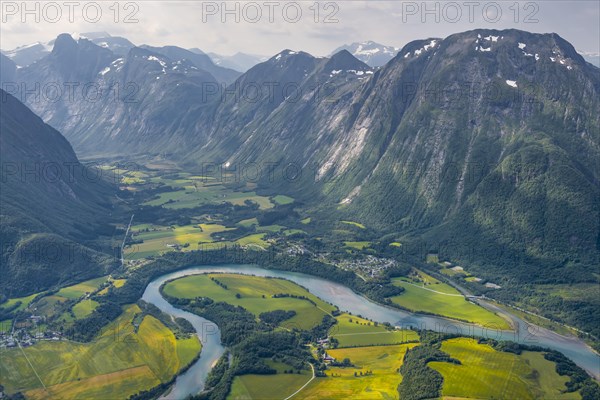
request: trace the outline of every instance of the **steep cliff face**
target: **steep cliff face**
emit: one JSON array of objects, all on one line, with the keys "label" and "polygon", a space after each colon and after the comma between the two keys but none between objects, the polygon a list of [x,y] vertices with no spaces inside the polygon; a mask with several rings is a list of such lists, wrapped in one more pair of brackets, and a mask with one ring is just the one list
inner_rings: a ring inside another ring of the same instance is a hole
[{"label": "steep cliff face", "polygon": [[[587,264],[597,262],[599,223],[599,200],[600,119],[596,111],[600,102],[599,70],[586,63],[569,44],[556,35],[535,35],[517,31],[474,31],[451,36],[435,46],[433,52],[417,54],[412,46],[405,49],[374,78],[396,83],[402,80],[391,76],[415,68],[414,85],[408,90],[401,90],[408,99],[414,94],[406,108],[381,113],[385,104],[405,104],[392,90],[380,91],[367,101],[379,102],[373,120],[384,121],[403,113],[399,123],[391,123],[392,134],[369,179],[360,183],[360,191],[349,207],[351,211],[384,227],[392,222],[397,230],[435,228],[425,236],[431,241],[447,241],[465,255],[476,253],[494,255],[500,259],[520,254],[527,258],[546,261],[556,266],[585,259]],[[505,254],[499,254],[497,248],[504,248]],[[339,186],[351,190],[349,184]]]}]

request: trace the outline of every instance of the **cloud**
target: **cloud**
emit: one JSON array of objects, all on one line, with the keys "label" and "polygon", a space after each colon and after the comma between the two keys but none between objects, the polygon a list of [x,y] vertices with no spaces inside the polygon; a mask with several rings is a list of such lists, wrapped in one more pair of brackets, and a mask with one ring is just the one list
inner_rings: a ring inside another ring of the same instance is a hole
[{"label": "cloud", "polygon": [[[461,17],[453,21],[455,15],[445,2],[424,2],[384,1],[319,2],[316,8],[314,1],[281,2],[270,10],[263,1],[247,2],[208,2],[196,1],[174,2],[119,2],[116,13],[112,2],[96,2],[102,6],[102,17],[93,23],[95,7],[87,5],[87,14],[83,12],[88,2],[79,3],[71,20],[63,6],[62,17],[54,23],[44,19],[43,7],[49,2],[39,3],[39,22],[35,22],[35,15],[27,15],[23,23],[23,9],[14,12],[7,4],[21,8],[22,2],[2,1],[2,23],[0,27],[0,48],[7,49],[38,41],[49,41],[64,32],[106,31],[114,35],[124,36],[136,44],[175,45],[188,48],[197,47],[203,50],[232,55],[239,51],[257,54],[272,55],[284,48],[300,49],[318,55],[323,55],[345,43],[370,40],[399,47],[412,40],[434,36],[443,37],[457,32],[478,28],[514,28],[537,32],[556,32],[584,51],[599,52],[600,28],[597,23],[600,13],[599,2],[578,1],[570,2],[520,2],[516,10],[512,2],[477,2],[478,6],[470,10],[459,1]],[[494,21],[497,11],[491,3],[501,6],[499,20]],[[258,4],[261,18],[256,22],[256,6]],[[295,12],[301,9],[301,16],[295,21]],[[36,7],[37,2],[28,2],[28,8]],[[221,7],[226,3],[227,10]]]}]

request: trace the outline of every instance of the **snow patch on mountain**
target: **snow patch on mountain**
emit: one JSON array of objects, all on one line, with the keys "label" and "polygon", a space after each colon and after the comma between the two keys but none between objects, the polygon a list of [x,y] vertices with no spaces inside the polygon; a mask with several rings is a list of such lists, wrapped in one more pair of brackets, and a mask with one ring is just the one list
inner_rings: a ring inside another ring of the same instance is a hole
[{"label": "snow patch on mountain", "polygon": [[365,42],[357,42],[347,45],[342,46],[333,51],[331,55],[335,54],[343,50],[350,52],[353,56],[372,67],[377,67],[382,66],[385,64],[395,56],[400,49],[396,47],[383,45],[372,41],[367,41]]}]

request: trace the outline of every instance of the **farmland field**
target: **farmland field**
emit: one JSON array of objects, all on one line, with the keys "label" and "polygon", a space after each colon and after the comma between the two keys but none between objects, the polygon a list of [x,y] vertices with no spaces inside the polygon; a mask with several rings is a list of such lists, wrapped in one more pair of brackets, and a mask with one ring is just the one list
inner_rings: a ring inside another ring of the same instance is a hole
[{"label": "farmland field", "polygon": [[237,205],[242,205],[247,201],[256,202],[262,210],[274,207],[268,197],[258,195],[254,192],[237,192],[226,189],[224,186],[217,184],[206,184],[199,180],[186,179],[173,181],[167,180],[161,177],[159,181],[172,186],[184,189],[160,193],[156,198],[145,203],[145,205],[156,206],[160,206],[173,209],[194,208],[203,204],[212,203],[218,204],[228,202]]},{"label": "farmland field", "polygon": [[357,222],[351,221],[340,221],[343,223],[349,225],[354,226],[361,229],[366,229],[366,227],[362,224]]},{"label": "farmland field", "polygon": [[[200,344],[195,336],[189,339],[177,340],[172,332],[152,316],[145,316],[136,333],[132,322],[136,315],[142,311],[135,305],[127,307],[119,318],[105,328],[98,338],[87,344],[66,341],[41,341],[32,346],[22,349],[0,349],[0,382],[8,393],[20,391],[33,398],[104,398],[127,397],[141,390],[148,389],[162,381],[166,381],[180,369],[192,360],[200,349]],[[186,351],[179,351],[180,347]]]},{"label": "farmland field", "polygon": [[362,250],[365,248],[369,247],[371,244],[371,242],[365,241],[346,241],[344,243],[346,247],[358,250]]},{"label": "farmland field", "polygon": [[19,311],[25,309],[33,300],[37,295],[37,293],[25,297],[9,299],[4,303],[0,305],[0,308],[9,308],[18,302],[22,303],[15,309]]},{"label": "farmland field", "polygon": [[181,250],[198,250],[199,243],[208,243],[213,242],[212,234],[226,231],[230,229],[218,224],[199,224],[192,225],[169,227],[158,226],[148,227],[133,226],[134,232],[133,239],[138,240],[143,240],[143,242],[129,246],[125,249],[126,259],[138,259],[161,254],[170,251],[174,251],[174,246],[183,246],[187,243],[189,247],[182,247]]},{"label": "farmland field", "polygon": [[[263,239],[266,233],[256,233],[245,236],[233,241],[227,241],[217,240],[211,236],[212,234],[229,231],[235,228],[229,228],[219,224],[194,224],[196,225],[174,226],[176,227],[155,226],[143,228],[135,228],[133,236],[133,240],[142,240],[143,242],[130,245],[125,248],[125,256],[127,260],[132,260],[156,256],[175,250],[184,251],[203,250],[210,249],[212,244],[219,246],[231,246],[235,245],[246,246],[257,246],[264,249],[270,245]],[[267,232],[273,232],[286,227],[273,225],[258,229]],[[253,222],[246,222],[243,222],[250,224]]]},{"label": "farmland field", "polygon": [[282,371],[291,369],[291,367],[282,363],[270,361],[266,363],[277,370],[277,374],[271,375],[263,375],[251,374],[238,376],[234,379],[229,396],[226,398],[229,400],[249,400],[253,399],[266,400],[271,399],[276,400],[286,398],[308,382],[312,375],[311,370],[302,370],[287,374]]},{"label": "farmland field", "polygon": [[61,289],[56,295],[62,297],[69,299],[77,299],[86,294],[96,291],[100,286],[102,284],[107,281],[108,277],[105,276],[93,279],[74,285]]},{"label": "farmland field", "polygon": [[[297,327],[301,329],[308,329],[320,323],[325,313],[331,313],[335,308],[293,283],[285,280],[232,274],[201,274],[179,279],[166,284],[163,289],[165,294],[175,297],[184,298],[193,298],[200,296],[242,307],[257,316],[263,312],[277,310],[294,310],[297,314],[293,317],[283,322],[282,325],[289,327]],[[288,297],[274,298],[270,296],[277,294],[287,294],[306,297],[316,303],[316,306],[304,299]],[[228,288],[226,289],[210,279],[216,279]]]},{"label": "farmland field", "polygon": [[547,398],[552,399],[580,399],[579,393],[561,394],[560,389],[565,390],[564,382],[568,379],[559,375],[554,371],[555,364],[546,360],[541,353],[532,353],[526,352],[521,356],[511,353],[497,351],[485,344],[478,344],[475,340],[464,338],[446,340],[442,343],[441,350],[461,361],[462,365],[440,362],[432,362],[428,364],[443,375],[444,381],[442,392],[444,396],[465,398],[488,399],[492,398],[517,399]]},{"label": "farmland field", "polygon": [[277,195],[272,198],[272,201],[279,205],[283,205],[290,204],[294,202],[294,199],[291,197],[283,195]]},{"label": "farmland field", "polygon": [[72,307],[72,310],[76,318],[79,319],[84,318],[91,314],[99,304],[99,303],[93,300],[89,299],[84,299],[79,302]]},{"label": "farmland field", "polygon": [[[315,400],[322,399],[348,399],[352,398],[367,399],[393,399],[398,398],[397,388],[403,377],[396,371],[401,366],[407,349],[416,346],[416,343],[390,346],[364,347],[327,350],[328,354],[340,361],[346,357],[357,367],[331,367],[326,370],[327,377],[315,379],[299,394],[299,398]],[[373,371],[370,375],[363,375],[367,371]],[[359,375],[362,371],[363,376]]]},{"label": "farmland field", "polygon": [[415,331],[405,330],[386,329],[384,325],[379,324],[375,327],[375,323],[358,317],[345,314],[336,317],[338,323],[331,328],[329,334],[339,341],[339,347],[353,347],[375,345],[384,345],[397,344],[418,341],[419,337]]},{"label": "farmland field", "polygon": [[436,280],[427,275],[421,274],[422,281],[409,280],[404,278],[394,278],[393,283],[398,286],[402,287],[406,290],[401,294],[390,298],[393,302],[409,310],[419,312],[427,312],[447,317],[475,323],[484,326],[492,327],[496,329],[510,329],[509,323],[503,318],[469,301],[456,290],[452,287]]}]

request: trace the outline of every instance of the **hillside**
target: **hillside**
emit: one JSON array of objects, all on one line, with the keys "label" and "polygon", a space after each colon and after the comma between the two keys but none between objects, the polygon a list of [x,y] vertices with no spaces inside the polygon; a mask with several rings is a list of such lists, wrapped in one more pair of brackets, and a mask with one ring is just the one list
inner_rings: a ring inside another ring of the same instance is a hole
[{"label": "hillside", "polygon": [[4,91],[0,91],[2,103],[0,110],[0,159],[3,167],[2,188],[0,195],[0,239],[2,243],[2,280],[0,284],[0,294],[15,296],[33,293],[60,283],[101,275],[118,262],[112,254],[111,239],[116,229],[107,223],[114,221],[111,198],[117,190],[95,171],[84,166],[79,162],[68,142],[59,132],[47,125],[24,105]]}]

